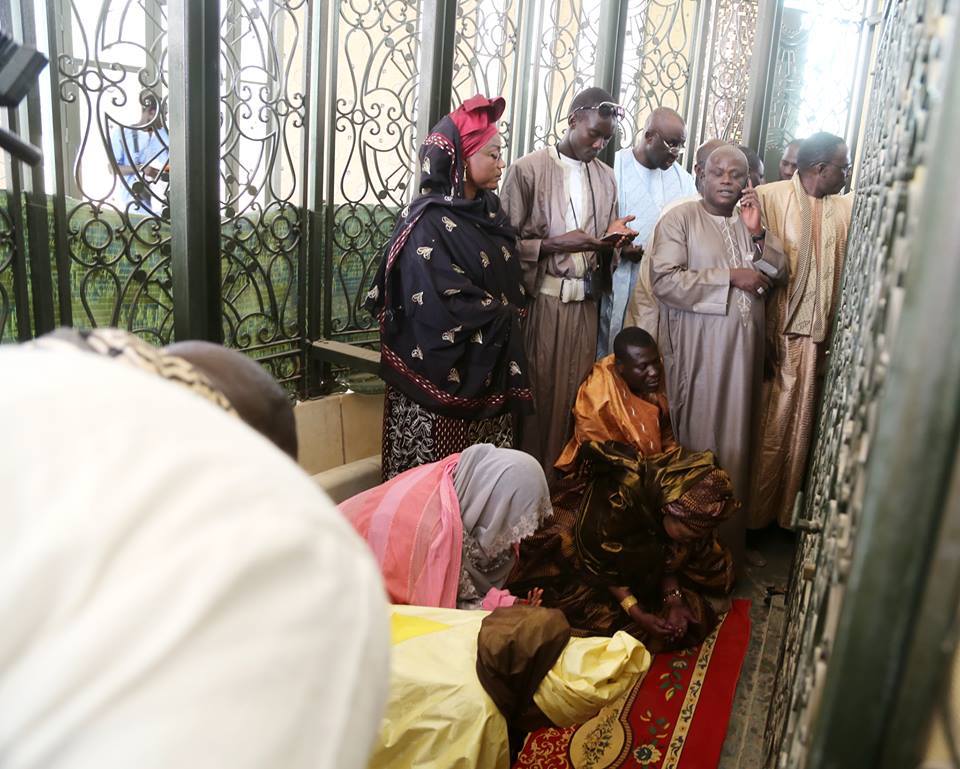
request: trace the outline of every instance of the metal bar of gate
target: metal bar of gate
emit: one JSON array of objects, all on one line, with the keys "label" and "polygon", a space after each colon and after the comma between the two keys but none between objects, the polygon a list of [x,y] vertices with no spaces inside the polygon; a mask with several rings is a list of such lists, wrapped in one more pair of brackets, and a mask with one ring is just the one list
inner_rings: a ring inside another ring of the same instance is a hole
[{"label": "metal bar of gate", "polygon": [[[30,184],[24,195],[26,218],[28,253],[30,264],[30,284],[33,308],[34,330],[37,336],[53,330],[56,325],[54,306],[47,200],[45,195],[43,163],[31,168]],[[42,146],[40,89],[38,80],[28,93],[26,101],[27,123],[27,139],[36,146]],[[15,0],[19,6],[22,39],[28,44],[36,47],[36,20],[34,3]]]},{"label": "metal bar of gate", "polygon": [[170,130],[170,213],[175,336],[178,340],[201,339],[217,342],[222,340],[221,276],[219,194],[219,0],[170,0],[169,12]]},{"label": "metal bar of gate", "polygon": [[518,64],[519,98],[513,112],[515,124],[520,128],[513,132],[512,158],[516,159],[533,150],[533,136],[536,120],[538,98],[541,90],[539,60],[540,41],[542,36],[543,19],[547,12],[541,0],[525,0],[521,7],[520,27],[523,35]]},{"label": "metal bar of gate", "polygon": [[[336,109],[338,86],[338,55],[340,27],[339,3],[343,0],[325,0],[320,8],[325,9],[332,2],[332,10],[324,17],[330,19],[329,45],[324,47],[330,50],[329,61],[329,75],[323,80],[331,92],[326,102],[331,107],[322,127],[323,132],[330,131],[323,168],[325,172],[325,202],[322,200],[323,248],[321,256],[322,276],[322,318],[320,338],[328,339],[332,333],[333,313],[333,273],[336,187],[335,134]],[[329,389],[332,379],[332,370],[330,364],[322,363],[321,388]]]},{"label": "metal bar of gate", "polygon": [[[23,190],[22,177],[22,165],[20,161],[11,157],[7,161],[10,174],[10,185],[7,191],[7,207],[12,226],[13,243],[12,270],[16,320],[18,341],[25,341],[31,338],[31,330],[26,249],[23,226],[22,194]],[[8,3],[4,3],[0,8],[0,26],[9,30],[13,28],[13,7]],[[19,134],[19,109],[9,107],[6,111],[9,131],[15,134]]]},{"label": "metal bar of gate", "polygon": [[48,36],[49,68],[52,126],[52,138],[55,187],[51,190],[53,210],[55,255],[57,271],[58,301],[61,325],[73,326],[72,306],[71,271],[67,231],[66,197],[68,188],[67,177],[67,163],[65,157],[64,105],[61,100],[59,82],[59,59],[65,48],[68,55],[72,50],[72,45],[64,46],[60,36],[70,36],[71,25],[64,22],[60,0],[46,0],[46,24]]},{"label": "metal bar of gate", "polygon": [[[685,117],[688,133],[688,146],[696,149],[704,140],[700,108],[705,85],[705,73],[709,73],[709,54],[708,47],[710,26],[713,10],[713,0],[702,0],[698,4],[697,14],[691,46],[692,57],[688,84]],[[688,171],[692,172],[696,153],[691,151],[686,153],[684,163]]]},{"label": "metal bar of gate", "polygon": [[424,0],[421,7],[420,35],[420,82],[417,124],[417,142],[418,146],[425,140],[431,129],[440,119],[450,111],[455,43],[457,0]]},{"label": "metal bar of gate", "polygon": [[301,256],[300,324],[304,367],[303,398],[312,395],[320,380],[329,378],[328,367],[321,365],[319,373],[310,350],[310,343],[322,336],[321,329],[323,307],[322,293],[326,280],[324,273],[325,266],[323,170],[326,166],[326,106],[325,102],[326,90],[327,57],[330,49],[337,50],[323,36],[329,19],[330,7],[329,0],[310,4],[308,14],[307,56],[306,67],[307,76],[306,121],[306,144],[303,151],[303,204],[304,208]]},{"label": "metal bar of gate", "polygon": [[744,124],[742,136],[743,144],[756,150],[762,157],[765,138],[766,116],[768,112],[776,70],[777,46],[783,6],[783,0],[773,0],[759,3],[757,26],[750,68],[750,77],[744,113]]},{"label": "metal bar of gate", "polygon": [[[624,47],[629,0],[602,0],[600,8],[601,17],[598,29],[598,41],[596,67],[596,85],[608,91],[616,101],[620,92],[622,75]],[[612,166],[615,152],[619,149],[620,134],[618,131],[603,152],[603,160]]]},{"label": "metal bar of gate", "polygon": [[[870,61],[877,29],[883,17],[874,12],[877,0],[866,0],[864,6],[864,17],[861,23],[867,29],[866,36],[861,32],[859,39],[857,72],[852,91],[853,96],[845,134],[853,163],[857,169],[860,161],[857,155],[866,94],[868,89]],[[855,173],[847,177],[846,187],[848,191],[855,178]]]},{"label": "metal bar of gate", "polygon": [[[17,341],[28,341],[32,336],[30,317],[26,246],[23,225],[22,191],[23,193],[21,162],[12,158],[9,163],[10,175],[10,188],[7,193],[8,211],[13,227],[13,257],[12,261],[13,281],[13,291],[15,299],[15,313],[17,325]],[[19,127],[18,112],[16,108],[8,108],[8,129],[16,135]]]}]

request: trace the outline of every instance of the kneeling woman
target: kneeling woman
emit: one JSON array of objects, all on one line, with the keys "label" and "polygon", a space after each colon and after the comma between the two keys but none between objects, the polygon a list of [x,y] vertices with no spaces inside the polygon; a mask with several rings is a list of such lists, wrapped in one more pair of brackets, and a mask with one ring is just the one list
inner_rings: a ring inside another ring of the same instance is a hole
[{"label": "kneeling woman", "polygon": [[[501,588],[517,562],[517,546],[523,538],[533,533],[552,512],[547,485],[540,465],[533,457],[518,451],[480,443],[440,461],[414,468],[383,484],[343,502],[340,509],[369,544],[381,568],[390,599],[393,603],[450,608],[492,608],[513,604],[516,599]],[[524,601],[539,603],[539,590],[529,590]]]},{"label": "kneeling woman", "polygon": [[624,629],[654,651],[691,646],[703,640],[716,626],[718,611],[727,610],[735,573],[729,551],[716,538],[716,526],[738,509],[728,475],[716,465],[711,452],[688,452],[679,447],[646,457],[626,445],[611,441],[603,443],[589,442],[581,446],[579,473],[554,496],[555,516],[545,528],[523,544],[519,571],[509,580],[508,587],[515,592],[532,583],[543,588],[543,605],[562,609],[572,627],[585,633],[609,635]]}]

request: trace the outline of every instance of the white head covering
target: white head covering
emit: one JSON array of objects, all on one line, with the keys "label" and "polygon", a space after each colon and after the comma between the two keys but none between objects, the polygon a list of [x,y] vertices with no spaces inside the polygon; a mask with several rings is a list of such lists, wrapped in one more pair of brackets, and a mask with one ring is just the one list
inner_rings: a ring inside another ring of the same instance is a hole
[{"label": "white head covering", "polygon": [[462,451],[454,475],[454,485],[460,505],[464,534],[464,565],[480,597],[492,587],[501,588],[515,562],[512,546],[536,531],[542,521],[552,514],[549,490],[540,464],[531,455],[517,450],[498,448],[489,444],[476,444]]},{"label": "white head covering", "polygon": [[179,385],[99,357],[36,350],[0,349],[0,486],[2,490],[0,556],[0,759],[5,769],[220,769],[364,768],[381,718],[388,678],[387,612],[379,572],[362,543],[328,500],[290,459],[245,424]]}]

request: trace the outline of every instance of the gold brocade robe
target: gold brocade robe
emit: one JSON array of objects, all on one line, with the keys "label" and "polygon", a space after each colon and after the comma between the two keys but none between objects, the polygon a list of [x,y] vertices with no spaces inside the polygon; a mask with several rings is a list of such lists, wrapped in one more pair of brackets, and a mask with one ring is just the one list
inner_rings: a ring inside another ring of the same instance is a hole
[{"label": "gold brocade robe", "polygon": [[776,291],[767,308],[767,343],[772,349],[775,362],[772,380],[764,381],[759,402],[748,520],[750,528],[762,528],[775,520],[788,527],[797,493],[803,486],[817,404],[817,370],[822,367],[832,316],[839,297],[839,287],[853,203],[852,195],[833,195],[818,199],[806,194],[798,173],[791,179],[758,187],[765,228],[782,240],[788,260],[789,280],[786,291]]},{"label": "gold brocade robe", "polygon": [[616,369],[615,356],[611,354],[598,361],[579,389],[574,409],[574,433],[554,467],[561,472],[569,472],[575,465],[580,446],[589,441],[603,442],[612,440],[629,445],[642,455],[656,454],[671,448],[674,444],[665,395],[661,393],[651,394],[648,399],[632,393]]}]

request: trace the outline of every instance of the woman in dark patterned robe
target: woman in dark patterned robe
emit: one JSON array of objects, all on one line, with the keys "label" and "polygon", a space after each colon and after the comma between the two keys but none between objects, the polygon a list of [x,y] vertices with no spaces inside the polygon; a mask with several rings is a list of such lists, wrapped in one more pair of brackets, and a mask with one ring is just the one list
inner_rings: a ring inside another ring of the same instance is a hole
[{"label": "woman in dark patterned robe", "polygon": [[379,320],[381,348],[381,375],[386,383],[382,456],[385,481],[412,467],[436,461],[476,443],[488,443],[507,448],[514,447],[514,416],[527,411],[532,402],[520,329],[526,303],[519,261],[514,254],[516,238],[495,192],[503,168],[496,122],[504,110],[504,99],[475,96],[438,123],[419,149],[420,195],[402,212],[365,305]]}]

